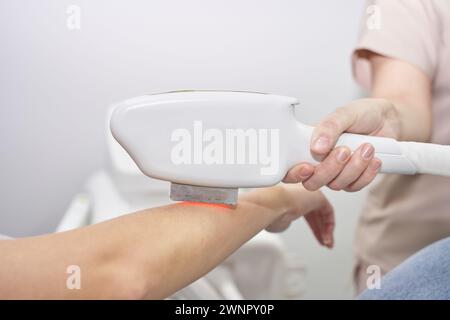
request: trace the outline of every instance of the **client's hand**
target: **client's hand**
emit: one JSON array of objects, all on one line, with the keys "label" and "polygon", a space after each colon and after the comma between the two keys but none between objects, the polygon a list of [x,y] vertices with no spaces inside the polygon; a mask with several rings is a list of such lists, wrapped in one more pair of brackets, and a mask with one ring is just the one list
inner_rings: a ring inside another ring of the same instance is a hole
[{"label": "client's hand", "polygon": [[329,248],[332,248],[334,243],[333,234],[335,224],[333,208],[322,192],[318,191],[312,192],[306,190],[299,184],[281,184],[280,186],[286,195],[287,203],[287,207],[284,213],[265,230],[272,232],[281,232],[288,228],[291,222],[302,216],[304,216],[319,243]]}]

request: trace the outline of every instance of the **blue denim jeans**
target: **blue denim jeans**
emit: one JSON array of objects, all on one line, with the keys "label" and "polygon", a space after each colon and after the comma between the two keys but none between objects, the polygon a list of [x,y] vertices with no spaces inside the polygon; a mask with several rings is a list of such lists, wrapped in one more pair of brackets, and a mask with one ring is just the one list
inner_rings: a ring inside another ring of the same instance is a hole
[{"label": "blue denim jeans", "polygon": [[450,299],[450,237],[432,244],[416,253],[384,276],[381,281],[380,289],[365,290],[358,298],[371,300],[376,299],[393,300],[416,299]]}]

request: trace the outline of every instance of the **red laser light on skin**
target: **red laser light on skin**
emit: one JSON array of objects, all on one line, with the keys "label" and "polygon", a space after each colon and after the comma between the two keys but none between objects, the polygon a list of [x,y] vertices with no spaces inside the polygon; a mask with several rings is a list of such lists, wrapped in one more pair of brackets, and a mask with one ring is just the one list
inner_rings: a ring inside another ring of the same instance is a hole
[{"label": "red laser light on skin", "polygon": [[208,207],[215,208],[229,209],[233,209],[235,206],[225,204],[215,203],[210,203],[191,201],[183,201],[185,202],[180,202],[179,205],[186,206]]}]

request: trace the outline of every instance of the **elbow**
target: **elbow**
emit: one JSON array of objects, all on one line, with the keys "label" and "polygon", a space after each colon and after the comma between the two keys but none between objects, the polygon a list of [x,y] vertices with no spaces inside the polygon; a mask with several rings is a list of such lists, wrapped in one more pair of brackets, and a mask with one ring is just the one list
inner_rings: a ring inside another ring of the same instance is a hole
[{"label": "elbow", "polygon": [[142,281],[141,277],[131,276],[123,277],[122,282],[119,286],[119,290],[121,290],[120,294],[120,299],[127,300],[141,300],[146,299],[147,295],[149,291],[146,285],[145,281]]},{"label": "elbow", "polygon": [[150,293],[158,292],[161,282],[159,279],[158,274],[146,269],[143,263],[128,253],[124,254],[117,254],[117,252],[111,255],[97,255],[102,258],[95,263],[95,275],[91,280],[92,282],[88,284],[92,290],[87,290],[95,293],[90,295],[96,299],[129,300],[138,300],[147,299]]},{"label": "elbow", "polygon": [[119,276],[118,281],[112,290],[114,298],[112,299],[129,300],[158,300],[167,298],[172,294],[177,291],[177,286],[173,286],[168,279],[163,279],[160,273],[155,272],[149,273],[142,270],[135,272],[128,272]]},{"label": "elbow", "polygon": [[170,295],[165,293],[167,286],[162,275],[163,271],[158,268],[159,264],[154,261],[150,264],[128,251],[124,252],[116,248],[113,253],[104,254],[98,254],[95,266],[95,276],[91,278],[94,282],[90,283],[92,291],[98,293],[91,295],[98,299],[140,300],[147,299],[160,299]]},{"label": "elbow", "polygon": [[116,271],[111,274],[108,281],[109,283],[107,293],[108,299],[133,300],[141,300],[149,298],[150,293],[158,292],[159,285],[154,280],[152,276],[145,275],[142,271],[135,268],[129,267],[128,268],[118,267]]}]

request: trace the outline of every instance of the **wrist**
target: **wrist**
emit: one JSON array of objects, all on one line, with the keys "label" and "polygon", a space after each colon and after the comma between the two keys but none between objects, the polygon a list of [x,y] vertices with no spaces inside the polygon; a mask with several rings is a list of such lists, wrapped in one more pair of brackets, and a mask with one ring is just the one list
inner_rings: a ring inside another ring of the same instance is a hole
[{"label": "wrist", "polygon": [[417,110],[419,108],[413,108],[412,105],[407,105],[404,103],[399,102],[395,104],[395,109],[397,113],[399,129],[399,135],[398,140],[403,141],[429,142],[431,138],[432,128],[431,111]]},{"label": "wrist", "polygon": [[431,132],[431,112],[418,112],[411,104],[393,96],[391,99],[377,98],[372,98],[372,100],[379,109],[383,120],[380,127],[377,131],[382,132],[382,136],[393,138],[400,141],[411,141],[426,142],[430,140]]},{"label": "wrist", "polygon": [[280,183],[274,186],[270,187],[256,189],[249,192],[245,193],[240,197],[239,201],[242,203],[248,203],[254,206],[257,206],[261,208],[263,212],[267,212],[268,216],[270,222],[278,218],[285,212],[293,206],[292,200],[290,198],[289,193],[285,185]]},{"label": "wrist", "polygon": [[403,124],[402,124],[400,112],[396,105],[390,100],[382,98],[372,98],[372,100],[378,108],[381,115],[382,120],[380,124],[380,128],[376,131],[382,131],[382,135],[388,137],[400,140],[403,135]]}]

